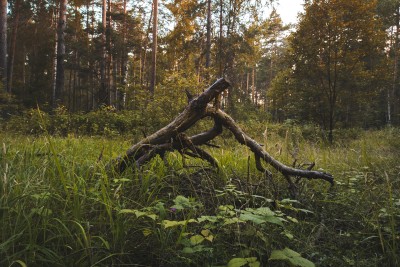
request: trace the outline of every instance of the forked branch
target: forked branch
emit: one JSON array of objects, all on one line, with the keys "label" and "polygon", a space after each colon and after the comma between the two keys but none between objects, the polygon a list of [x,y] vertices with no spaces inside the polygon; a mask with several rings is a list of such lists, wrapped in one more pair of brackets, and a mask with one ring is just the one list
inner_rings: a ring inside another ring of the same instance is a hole
[{"label": "forked branch", "polygon": [[[158,155],[163,155],[169,151],[177,150],[187,155],[201,158],[209,162],[213,166],[217,167],[217,161],[208,153],[198,146],[210,144],[208,143],[222,133],[224,127],[232,132],[236,139],[239,143],[246,146],[254,153],[256,161],[256,166],[259,171],[270,174],[262,165],[261,160],[270,165],[285,176],[292,183],[291,177],[313,179],[321,179],[326,181],[333,185],[334,181],[332,174],[317,171],[298,169],[290,167],[282,163],[275,159],[254,140],[247,135],[235,122],[230,116],[223,111],[219,109],[219,103],[218,98],[221,93],[230,86],[226,80],[221,78],[212,85],[199,96],[194,97],[187,92],[189,103],[182,113],[181,113],[170,123],[156,132],[130,147],[124,155],[116,159],[113,164],[114,168],[117,172],[122,172],[130,165],[139,167]],[[208,131],[189,137],[183,133],[190,128],[198,121],[206,117],[211,117],[214,121],[214,126]],[[209,104],[214,100],[214,104]]]}]

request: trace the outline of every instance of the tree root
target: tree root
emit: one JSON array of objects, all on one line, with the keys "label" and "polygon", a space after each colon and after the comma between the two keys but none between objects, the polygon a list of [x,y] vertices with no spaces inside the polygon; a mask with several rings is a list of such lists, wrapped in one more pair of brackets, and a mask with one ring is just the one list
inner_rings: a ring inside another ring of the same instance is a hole
[{"label": "tree root", "polygon": [[[272,176],[271,172],[266,169],[262,166],[262,160],[274,168],[284,176],[289,184],[290,191],[295,190],[297,184],[301,178],[325,180],[332,185],[335,183],[332,175],[328,173],[310,170],[314,165],[307,169],[299,169],[288,166],[276,160],[267,152],[263,149],[261,145],[247,135],[235,122],[230,116],[223,111],[219,109],[219,104],[216,100],[221,93],[230,86],[226,80],[222,78],[218,80],[199,96],[195,97],[186,92],[189,102],[186,108],[169,124],[151,135],[146,137],[128,149],[124,155],[119,157],[112,162],[112,167],[116,172],[121,173],[130,165],[140,167],[158,155],[163,157],[166,152],[177,150],[186,155],[193,157],[200,158],[208,162],[214,167],[218,167],[217,161],[207,152],[199,147],[202,145],[210,145],[210,141],[221,134],[224,127],[232,132],[237,141],[241,144],[246,146],[254,153],[255,157],[256,168],[268,177]],[[190,128],[198,121],[206,117],[214,118],[214,126],[208,131],[189,137],[184,132]],[[294,183],[292,178],[297,179]],[[214,104],[209,104],[214,100]]]}]

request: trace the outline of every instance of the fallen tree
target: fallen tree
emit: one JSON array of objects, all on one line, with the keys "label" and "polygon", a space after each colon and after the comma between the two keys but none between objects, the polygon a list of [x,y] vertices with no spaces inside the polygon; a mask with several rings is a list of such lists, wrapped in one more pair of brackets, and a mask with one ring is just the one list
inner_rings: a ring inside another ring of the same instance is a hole
[{"label": "fallen tree", "polygon": [[[116,172],[121,173],[130,165],[136,166],[138,168],[158,155],[164,157],[165,153],[176,150],[184,155],[200,158],[207,161],[214,167],[218,167],[217,161],[206,151],[199,147],[202,145],[208,145],[213,146],[209,142],[222,133],[223,128],[230,130],[239,143],[246,146],[254,153],[255,157],[256,166],[258,170],[270,176],[270,172],[264,168],[262,161],[269,164],[279,172],[287,179],[290,189],[294,190],[296,187],[295,183],[299,182],[301,178],[314,179],[321,179],[326,181],[333,185],[334,181],[333,176],[328,173],[310,170],[315,164],[311,164],[307,170],[290,167],[276,160],[258,143],[247,135],[235,122],[231,117],[219,108],[219,97],[222,92],[230,86],[229,82],[222,78],[218,80],[200,95],[196,97],[191,96],[189,92],[186,92],[189,102],[184,111],[177,116],[172,122],[151,135],[144,138],[140,141],[129,148],[124,155],[117,158],[113,163],[113,167]],[[185,131],[192,127],[196,122],[207,117],[214,119],[214,125],[210,130],[193,136],[186,136]]]}]

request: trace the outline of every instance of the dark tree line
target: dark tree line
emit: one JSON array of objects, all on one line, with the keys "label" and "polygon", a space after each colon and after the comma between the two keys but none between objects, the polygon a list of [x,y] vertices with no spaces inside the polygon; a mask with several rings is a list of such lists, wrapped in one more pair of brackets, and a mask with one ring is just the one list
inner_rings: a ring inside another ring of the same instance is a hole
[{"label": "dark tree line", "polygon": [[[104,106],[112,106],[116,109],[138,109],[162,95],[171,95],[171,91],[182,92],[184,81],[192,81],[192,91],[199,90],[219,77],[227,76],[233,85],[222,97],[222,105],[234,115],[240,116],[253,110],[276,121],[292,120],[319,124],[331,133],[335,127],[349,127],[353,126],[374,127],[399,123],[399,77],[398,73],[399,27],[399,0],[370,0],[366,1],[324,0],[304,1],[305,11],[300,15],[298,24],[291,27],[291,35],[287,31],[291,25],[284,25],[273,7],[280,1],[238,0],[168,0],[164,1],[92,0],[32,0],[2,0],[0,7],[0,74],[3,88],[26,108],[39,106],[49,110],[62,106],[71,112],[86,112]],[[169,88],[172,78],[176,86]]]}]

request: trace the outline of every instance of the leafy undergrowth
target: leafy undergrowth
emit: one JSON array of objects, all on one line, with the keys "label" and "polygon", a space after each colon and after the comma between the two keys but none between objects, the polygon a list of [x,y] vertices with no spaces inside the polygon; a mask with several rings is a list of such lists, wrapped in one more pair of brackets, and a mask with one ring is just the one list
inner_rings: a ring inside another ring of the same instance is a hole
[{"label": "leafy undergrowth", "polygon": [[298,195],[295,200],[289,193],[285,179],[273,170],[273,179],[267,178],[256,170],[253,157],[245,147],[237,145],[226,136],[218,141],[223,147],[210,150],[221,166],[218,171],[212,170],[204,161],[184,159],[177,153],[170,153],[166,159],[157,158],[139,171],[130,169],[120,176],[107,173],[106,164],[127,148],[132,141],[123,139],[38,137],[1,135],[0,165],[0,266],[263,266],[400,266],[400,177],[400,130],[394,129],[358,133],[354,138],[343,138],[330,147],[320,140],[305,139],[300,129],[293,127],[280,134],[276,130],[253,134],[273,156],[287,164],[316,163],[316,167],[332,173],[337,183],[333,188],[321,181],[302,180],[298,185]]}]

